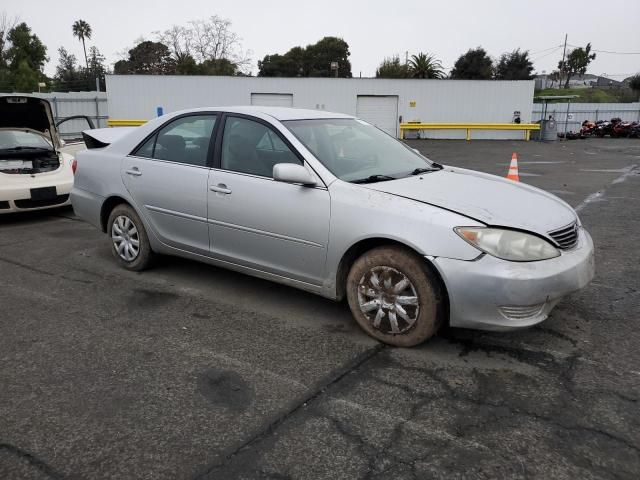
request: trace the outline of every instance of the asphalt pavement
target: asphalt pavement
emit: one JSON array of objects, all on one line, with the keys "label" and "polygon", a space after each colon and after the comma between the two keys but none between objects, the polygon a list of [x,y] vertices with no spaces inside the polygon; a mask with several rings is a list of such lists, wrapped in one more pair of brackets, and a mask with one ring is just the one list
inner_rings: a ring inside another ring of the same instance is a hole
[{"label": "asphalt pavement", "polygon": [[497,141],[409,141],[436,162],[506,175],[512,151],[518,152],[521,181],[555,193],[577,209],[596,246],[596,279],[585,289],[564,299],[540,326],[511,333],[490,333],[448,328],[424,345],[409,349],[389,348],[365,336],[352,319],[346,306],[287,287],[183,259],[163,258],[153,270],[137,273],[121,270],[112,259],[105,235],[74,217],[71,209],[0,217],[0,479],[255,479],[395,479],[450,478],[636,479],[640,477],[640,268],[640,192],[640,139],[590,139],[553,143]]}]

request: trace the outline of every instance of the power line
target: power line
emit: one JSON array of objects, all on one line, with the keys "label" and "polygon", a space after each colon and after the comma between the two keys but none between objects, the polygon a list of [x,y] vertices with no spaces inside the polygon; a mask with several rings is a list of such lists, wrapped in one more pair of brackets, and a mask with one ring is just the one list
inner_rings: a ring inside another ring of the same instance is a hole
[{"label": "power line", "polygon": [[560,47],[562,47],[562,45],[555,45],[557,46],[549,47],[549,48],[533,52],[530,52],[531,55],[535,55],[537,54],[546,52],[550,50],[556,49]]},{"label": "power line", "polygon": [[555,47],[553,51],[550,52],[540,56],[533,58],[532,61],[536,61],[546,57],[553,54],[557,53],[562,47],[562,45]]},{"label": "power line", "polygon": [[[602,50],[592,49],[592,51],[599,53],[613,54],[622,55],[640,55],[640,52],[621,52]],[[569,46],[576,48],[582,48],[582,47],[574,45],[569,44]]]}]

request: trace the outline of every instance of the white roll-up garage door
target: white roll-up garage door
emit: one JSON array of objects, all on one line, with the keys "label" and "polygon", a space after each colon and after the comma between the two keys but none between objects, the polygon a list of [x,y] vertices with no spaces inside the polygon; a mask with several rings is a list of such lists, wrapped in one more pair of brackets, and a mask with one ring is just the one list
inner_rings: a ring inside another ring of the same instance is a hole
[{"label": "white roll-up garage door", "polygon": [[392,135],[397,137],[398,117],[398,96],[358,96],[357,101],[356,116],[374,125]]},{"label": "white roll-up garage door", "polygon": [[266,106],[291,107],[293,106],[293,94],[267,93],[251,93],[251,105]]}]

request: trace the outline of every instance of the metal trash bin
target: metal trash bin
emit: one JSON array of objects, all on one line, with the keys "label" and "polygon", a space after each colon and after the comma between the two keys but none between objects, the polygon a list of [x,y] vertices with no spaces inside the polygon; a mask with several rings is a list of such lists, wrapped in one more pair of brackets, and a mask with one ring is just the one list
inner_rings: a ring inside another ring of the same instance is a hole
[{"label": "metal trash bin", "polygon": [[532,137],[537,140],[550,141],[555,141],[558,139],[557,134],[557,122],[553,119],[548,119],[535,122],[541,125],[541,129],[539,131],[535,131]]}]

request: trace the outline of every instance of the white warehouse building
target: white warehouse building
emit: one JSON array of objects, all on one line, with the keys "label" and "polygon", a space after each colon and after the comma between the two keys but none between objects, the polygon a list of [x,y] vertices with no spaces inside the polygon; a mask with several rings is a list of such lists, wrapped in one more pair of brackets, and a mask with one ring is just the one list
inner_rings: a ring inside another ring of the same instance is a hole
[{"label": "white warehouse building", "polygon": [[[193,107],[253,105],[271,105],[331,111],[354,115],[377,126],[395,136],[400,136],[399,123],[404,122],[433,123],[511,123],[518,114],[522,123],[530,123],[534,86],[534,81],[430,80],[416,79],[304,78],[202,76],[108,75],[106,79],[109,120],[147,120],[156,116],[159,108],[165,113]],[[472,133],[474,139],[523,139],[523,132],[483,130]],[[421,137],[456,139],[465,138],[465,130],[430,130]]]}]

